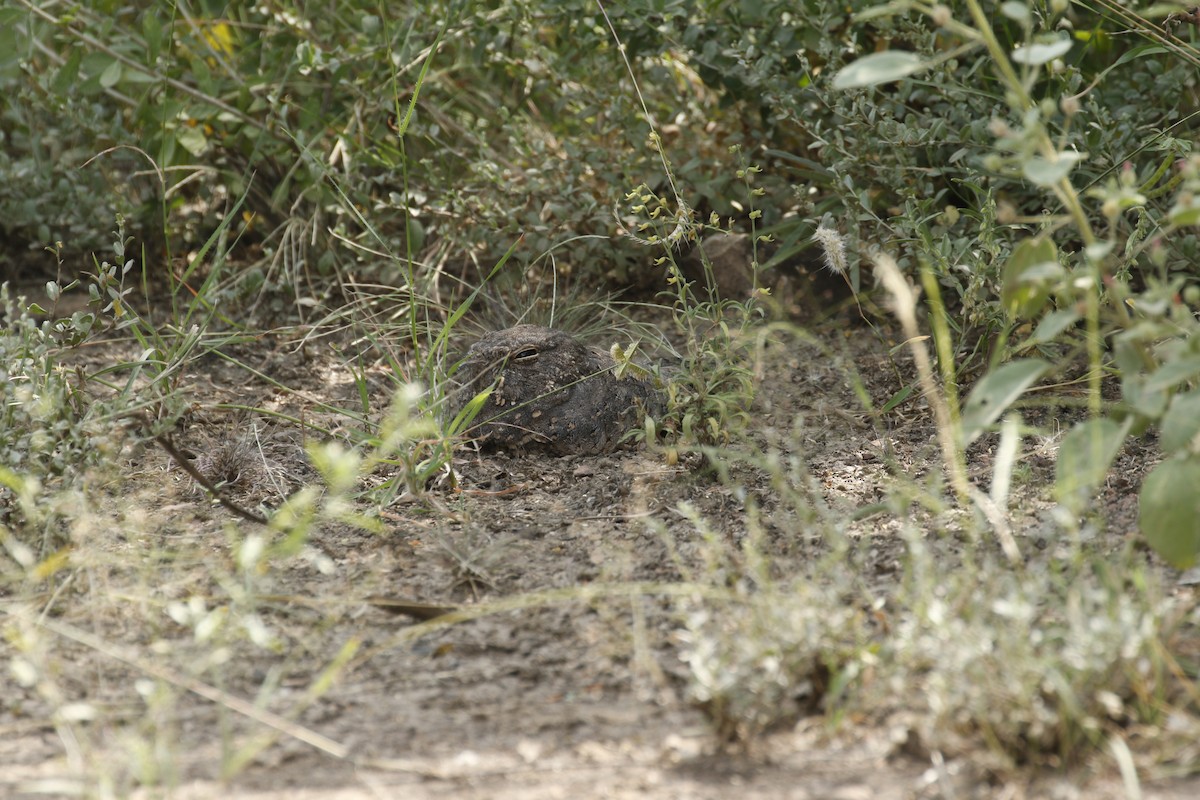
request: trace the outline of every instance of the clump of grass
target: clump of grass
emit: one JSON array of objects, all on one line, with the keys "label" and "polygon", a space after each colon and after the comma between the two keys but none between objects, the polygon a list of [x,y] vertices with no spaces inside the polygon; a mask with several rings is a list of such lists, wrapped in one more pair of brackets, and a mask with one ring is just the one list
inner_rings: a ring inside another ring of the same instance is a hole
[{"label": "clump of grass", "polygon": [[678,636],[682,649],[680,654],[689,671],[688,695],[705,713],[721,741],[749,743],[765,732],[791,724],[807,714],[833,712],[850,684],[871,659],[872,633],[867,610],[851,601],[837,581],[805,578],[752,587],[741,585],[728,596],[723,593],[701,594],[696,601],[680,609],[683,627]]},{"label": "clump of grass", "polygon": [[[72,347],[89,338],[92,322],[77,315],[73,320],[39,321],[34,316],[41,309],[22,298],[13,298],[7,283],[0,285],[0,306],[6,318],[0,331],[0,465],[0,521],[43,555],[68,543],[65,530],[53,524],[47,497],[63,488],[78,485],[83,478],[109,464],[124,445],[127,431],[112,418],[122,405],[119,401],[97,399],[90,393],[86,373],[70,366],[65,354]],[[31,502],[37,497],[41,511],[33,512]]]},{"label": "clump of grass", "polygon": [[[753,533],[763,518],[772,520],[778,542],[818,535],[825,551],[799,576],[778,577],[760,531],[746,538],[738,549],[711,531],[711,522],[681,507],[703,540],[700,553],[709,571],[692,579],[700,588],[688,602],[679,604],[681,656],[688,668],[688,691],[723,740],[746,744],[807,714],[821,713],[831,720],[868,720],[907,730],[906,752],[961,757],[990,774],[1011,778],[1020,767],[1076,767],[1136,730],[1154,730],[1154,757],[1164,764],[1186,749],[1187,732],[1200,727],[1194,693],[1195,670],[1186,657],[1199,622],[1186,596],[1171,596],[1133,550],[1102,556],[1071,549],[1014,566],[990,545],[969,545],[958,553],[934,544],[940,522],[930,513],[902,523],[902,578],[867,590],[855,568],[858,550],[876,545],[843,538],[837,515],[810,502],[808,516],[748,509],[741,521]],[[790,506],[803,501],[804,488],[778,469],[786,461],[777,457],[759,459]],[[913,491],[901,481],[890,489],[900,498]]]},{"label": "clump of grass", "polygon": [[918,540],[912,540],[913,557],[925,565],[897,597],[891,632],[879,656],[887,665],[875,684],[866,687],[861,699],[865,705],[893,703],[915,729],[926,747],[957,754],[982,744],[993,757],[978,761],[1002,772],[1024,764],[1055,766],[1077,764],[1130,726],[1161,725],[1186,687],[1172,676],[1165,645],[1175,602],[1165,597],[1150,575],[1127,556],[1118,563],[1087,560],[1077,565],[1046,563],[1012,571],[992,561],[956,570],[934,569]]},{"label": "clump of grass", "polygon": [[707,258],[702,256],[704,275],[703,286],[687,278],[677,258],[676,248],[682,240],[694,240],[703,228],[690,219],[690,210],[658,195],[643,184],[627,195],[634,218],[642,218],[635,236],[646,245],[663,247],[663,254],[655,263],[664,270],[668,288],[662,295],[669,300],[679,344],[672,363],[660,371],[659,378],[667,394],[667,413],[658,426],[673,435],[672,449],[730,443],[733,435],[745,426],[756,383],[748,355],[755,339],[752,328],[762,316],[757,288],[745,299],[721,298]]},{"label": "clump of grass", "polygon": [[495,536],[488,532],[473,528],[462,531],[444,531],[436,540],[433,558],[450,571],[455,589],[465,586],[475,596],[482,590],[494,589],[512,569],[511,564],[518,549],[514,537],[506,535]]}]

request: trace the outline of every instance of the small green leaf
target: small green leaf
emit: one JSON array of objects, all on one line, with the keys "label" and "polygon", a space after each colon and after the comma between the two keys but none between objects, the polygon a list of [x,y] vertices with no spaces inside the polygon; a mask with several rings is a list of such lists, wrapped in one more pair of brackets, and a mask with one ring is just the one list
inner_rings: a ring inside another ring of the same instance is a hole
[{"label": "small green leaf", "polygon": [[1178,202],[1170,209],[1168,219],[1172,225],[1182,227],[1190,226],[1200,224],[1200,206],[1192,204],[1189,200],[1189,203]]},{"label": "small green leaf", "polygon": [[921,70],[926,66],[923,60],[916,54],[904,51],[886,51],[865,56],[848,65],[838,72],[833,81],[834,89],[846,89],[866,87],[897,80]]},{"label": "small green leaf", "polygon": [[1200,432],[1200,389],[1174,396],[1163,419],[1161,429],[1161,445],[1169,454],[1188,450]]},{"label": "small green leaf", "polygon": [[1145,387],[1146,391],[1159,391],[1172,388],[1185,381],[1193,379],[1200,374],[1200,355],[1192,355],[1171,360],[1147,377]]},{"label": "small green leaf", "polygon": [[916,387],[916,383],[910,383],[894,394],[885,404],[881,410],[882,413],[887,413],[904,402],[912,393]]},{"label": "small green leaf", "polygon": [[1139,341],[1135,331],[1128,330],[1117,334],[1114,338],[1113,349],[1114,362],[1120,375],[1124,378],[1133,375],[1137,375],[1142,367],[1143,362],[1139,347]]},{"label": "small green leaf", "polygon": [[1064,37],[1049,42],[1032,44],[1016,48],[1011,55],[1014,62],[1029,66],[1035,66],[1047,63],[1065,54],[1070,50],[1072,43],[1070,39]]},{"label": "small green leaf", "polygon": [[493,392],[495,387],[489,386],[470,399],[458,413],[450,423],[447,430],[451,436],[457,435],[471,424]]},{"label": "small green leaf", "polygon": [[55,96],[66,96],[73,85],[77,82],[83,55],[83,50],[77,47],[72,48],[64,64],[58,69],[51,83],[51,90]]},{"label": "small green leaf", "polygon": [[1103,418],[1088,420],[1078,424],[1067,433],[1060,447],[1056,467],[1056,494],[1059,502],[1076,514],[1081,513],[1087,502],[1106,475],[1133,422],[1133,418],[1129,416],[1122,424]]},{"label": "small green leaf", "polygon": [[1141,422],[1145,423],[1157,419],[1165,413],[1169,398],[1166,390],[1149,388],[1147,377],[1136,372],[1126,372],[1123,376],[1121,382],[1122,397],[1124,404],[1128,409],[1142,418]]},{"label": "small green leaf", "polygon": [[1073,151],[1063,151],[1058,153],[1051,159],[1036,157],[1028,158],[1022,165],[1023,174],[1028,180],[1038,186],[1045,187],[1051,187],[1067,176],[1076,164],[1083,159],[1083,155]]},{"label": "small green leaf", "polygon": [[207,148],[208,141],[199,125],[195,126],[182,126],[177,130],[175,138],[186,150],[194,156],[199,156],[204,153]]},{"label": "small green leaf", "polygon": [[1006,17],[1020,23],[1026,24],[1030,22],[1031,16],[1028,7],[1023,3],[1012,0],[1008,0],[1008,2],[1003,2],[1000,6],[1001,13]]},{"label": "small green leaf", "polygon": [[114,60],[103,70],[99,78],[100,85],[105,88],[110,88],[117,84],[120,80],[122,72],[122,64],[118,61]]},{"label": "small green leaf", "polygon": [[409,216],[406,222],[406,227],[409,245],[408,246],[409,252],[418,253],[424,249],[425,237],[425,229],[420,220],[413,216]]},{"label": "small green leaf", "polygon": [[1078,322],[1081,317],[1079,313],[1072,309],[1064,309],[1050,312],[1045,315],[1036,327],[1030,341],[1032,343],[1042,343],[1054,340],[1064,331]]},{"label": "small green leaf", "polygon": [[1144,45],[1134,48],[1126,52],[1114,62],[1109,69],[1115,68],[1133,60],[1144,57],[1172,53],[1169,49],[1160,45]]},{"label": "small green leaf", "polygon": [[1001,298],[1004,308],[1011,318],[1029,319],[1037,315],[1048,298],[1052,284],[1063,276],[1063,271],[1058,262],[1056,248],[1049,238],[1040,236],[1024,240],[1015,248],[1004,268],[1002,276]]},{"label": "small green leaf", "polygon": [[163,26],[159,18],[159,12],[151,9],[144,14],[142,21],[143,36],[146,42],[147,48],[148,63],[153,64],[162,48],[163,40]]},{"label": "small green leaf", "polygon": [[963,443],[968,446],[1011,405],[1020,395],[1050,369],[1050,363],[1040,359],[1022,359],[1003,365],[981,379],[971,391],[965,403],[961,422]]},{"label": "small green leaf", "polygon": [[1114,243],[1110,241],[1103,241],[1091,244],[1084,248],[1084,253],[1089,262],[1096,264],[1102,263],[1114,249]]},{"label": "small green leaf", "polygon": [[1200,458],[1193,456],[1176,456],[1158,465],[1145,479],[1139,495],[1139,526],[1151,547],[1170,564],[1179,569],[1186,569],[1196,564],[1200,548],[1200,492],[1196,491],[1200,483]]},{"label": "small green leaf", "polygon": [[884,5],[871,7],[854,14],[854,18],[855,22],[862,22],[877,18],[893,16],[906,13],[911,9],[911,3],[904,0],[900,0],[896,2],[891,2]]}]

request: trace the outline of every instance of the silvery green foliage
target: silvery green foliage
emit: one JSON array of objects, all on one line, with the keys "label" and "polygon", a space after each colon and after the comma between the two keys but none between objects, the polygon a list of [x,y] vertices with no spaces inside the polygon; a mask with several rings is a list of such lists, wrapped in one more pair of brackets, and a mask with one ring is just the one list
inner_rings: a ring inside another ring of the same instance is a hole
[{"label": "silvery green foliage", "polygon": [[767,729],[793,722],[800,716],[826,709],[827,701],[859,673],[863,664],[869,662],[867,617],[861,608],[847,602],[843,593],[830,586],[800,580],[793,584],[772,585],[726,603],[708,597],[685,615],[685,628],[678,636],[682,643],[682,657],[690,671],[689,694],[708,714],[719,735],[727,739],[746,740]]},{"label": "silvery green foliage", "polygon": [[3,310],[3,323],[0,327],[0,462],[15,472],[44,479],[95,463],[103,452],[106,438],[86,421],[94,412],[92,406],[80,395],[79,376],[56,358],[60,348],[51,321],[39,323],[25,306],[24,298],[14,299],[6,283],[0,287],[0,306]]}]

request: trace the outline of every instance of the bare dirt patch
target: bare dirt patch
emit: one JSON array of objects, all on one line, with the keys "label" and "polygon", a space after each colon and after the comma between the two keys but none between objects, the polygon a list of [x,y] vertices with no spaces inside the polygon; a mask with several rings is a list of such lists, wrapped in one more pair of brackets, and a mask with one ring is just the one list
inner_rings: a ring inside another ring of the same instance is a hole
[{"label": "bare dirt patch", "polygon": [[[1035,775],[993,784],[982,781],[967,755],[945,762],[908,749],[885,715],[835,724],[816,714],[734,751],[719,746],[703,713],[691,703],[675,637],[680,622],[668,591],[635,593],[607,588],[634,582],[669,586],[705,573],[707,549],[688,513],[699,513],[716,536],[735,546],[745,536],[748,502],[766,526],[773,572],[803,575],[827,545],[750,459],[723,464],[731,479],[717,480],[714,466],[690,455],[675,465],[645,449],[591,457],[513,456],[462,449],[455,464],[459,486],[385,509],[383,534],[325,525],[295,554],[250,577],[239,573],[237,549],[250,527],[211,503],[160,450],[133,452],[125,477],[106,486],[110,506],[74,534],[80,567],[36,609],[55,626],[60,699],[13,686],[0,712],[0,794],[69,790],[79,775],[113,774],[118,792],[143,778],[176,785],[172,797],[722,798],[735,794],[765,798],[1124,797],[1111,763],[1088,764],[1064,776]],[[856,392],[867,391],[877,409],[901,384],[887,344],[856,328],[851,336],[831,329],[812,342],[781,340],[764,348],[751,434],[762,446],[801,463],[816,501],[842,517],[884,500],[890,475],[936,483],[941,468],[931,421],[918,400],[880,419],[865,412]],[[351,375],[332,354],[302,361],[264,340],[238,354],[259,371],[299,392],[283,393],[226,362],[213,360],[192,388],[203,407],[180,437],[199,457],[238,437],[256,443],[254,474],[223,474],[238,502],[275,504],[315,476],[302,455],[310,433],[275,419],[216,409],[218,402],[282,412],[338,430],[337,416],[315,411],[304,398],[352,404],[356,391]],[[859,545],[851,555],[866,582],[883,586],[895,580],[905,553],[891,516],[866,512],[846,526]],[[1027,456],[1013,521],[1022,548],[1035,552],[1055,545],[1046,532],[1053,457],[1033,452]],[[1154,457],[1152,443],[1130,446],[1103,497],[1109,513],[1102,546],[1116,547],[1136,530],[1133,488]],[[197,615],[231,606],[252,607],[274,642],[255,645],[250,634],[205,641],[178,608],[199,600]],[[370,603],[372,597],[464,608],[467,615],[420,622]],[[62,697],[99,709],[94,720],[45,721]],[[1196,781],[1149,789],[1144,797],[1195,797]],[[989,444],[972,450],[972,467],[987,475]],[[375,407],[386,407],[386,380],[375,383]],[[333,685],[320,685],[321,673],[340,662]],[[225,783],[221,769],[250,754]],[[945,558],[955,558],[955,542],[946,540]],[[521,607],[496,608],[513,597]]]}]

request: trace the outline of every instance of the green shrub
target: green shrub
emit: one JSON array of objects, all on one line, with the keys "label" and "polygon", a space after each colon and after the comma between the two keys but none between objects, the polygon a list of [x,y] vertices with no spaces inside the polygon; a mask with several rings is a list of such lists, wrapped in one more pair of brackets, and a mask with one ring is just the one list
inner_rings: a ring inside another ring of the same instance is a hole
[{"label": "green shrub", "polygon": [[[1166,422],[1173,395],[1189,390],[1197,376],[1197,320],[1183,300],[1196,276],[1187,227],[1196,223],[1197,164],[1185,163],[1169,178],[1170,166],[1191,146],[1155,129],[1130,139],[1134,113],[1166,127],[1182,113],[1173,101],[1146,111],[1129,106],[1126,76],[1112,72],[1122,66],[1138,85],[1151,86],[1164,71],[1183,81],[1181,63],[1194,58],[1173,44],[1165,61],[1162,48],[1134,47],[1119,55],[1100,27],[1084,35],[1064,3],[1040,9],[1008,2],[993,22],[975,0],[966,0],[961,8],[935,7],[922,48],[871,54],[840,70],[832,85],[847,90],[845,102],[871,97],[900,120],[896,100],[911,108],[922,85],[936,83],[957,106],[919,103],[894,133],[907,141],[905,130],[960,131],[959,150],[916,172],[888,163],[884,176],[915,175],[921,191],[894,194],[899,206],[887,222],[894,236],[886,244],[901,265],[921,266],[936,319],[934,333],[952,413],[957,411],[956,376],[964,372],[963,347],[985,357],[991,381],[983,380],[975,394],[977,413],[966,412],[955,440],[965,447],[1055,363],[1059,381],[1083,373],[1091,418],[1068,433],[1060,452],[1056,495],[1072,518],[1083,514],[1127,435]],[[1190,438],[1181,434],[1168,445],[1174,456],[1152,474],[1142,495],[1141,525],[1151,544],[1177,567],[1191,565],[1200,553],[1200,506],[1177,502],[1198,472]],[[968,209],[936,211],[945,196],[926,181],[948,177],[977,191]],[[1101,389],[1106,373],[1121,377],[1122,402],[1106,404]],[[961,315],[945,313],[938,286],[951,288]],[[903,15],[907,6],[892,6],[864,14],[871,17]],[[1171,423],[1179,431],[1188,401],[1181,394]],[[983,92],[968,91],[967,75],[986,75]],[[986,129],[972,103],[989,96]],[[997,368],[1009,356],[1027,353],[1044,356]],[[925,29],[902,16],[895,24],[911,32]],[[963,227],[968,214],[984,223],[977,233]],[[977,333],[992,333],[993,342],[986,350],[978,345]],[[906,153],[891,140],[884,154]]]}]

